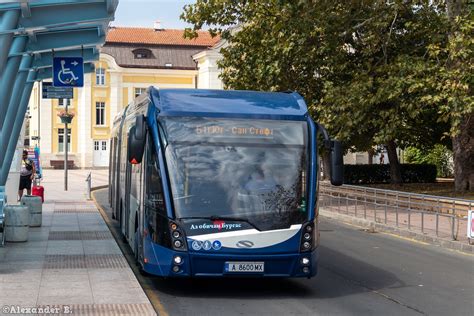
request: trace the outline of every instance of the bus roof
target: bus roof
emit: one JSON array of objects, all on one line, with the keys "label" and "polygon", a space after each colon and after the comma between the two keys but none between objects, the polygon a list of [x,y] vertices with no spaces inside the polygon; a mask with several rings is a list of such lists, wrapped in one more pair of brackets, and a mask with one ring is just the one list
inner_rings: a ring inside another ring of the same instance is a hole
[{"label": "bus roof", "polygon": [[151,87],[149,91],[151,100],[162,116],[191,116],[214,117],[244,118],[265,119],[294,120],[306,120],[307,116],[307,107],[305,102],[301,96],[297,93],[241,91],[229,90],[211,90],[189,89],[159,89]]}]

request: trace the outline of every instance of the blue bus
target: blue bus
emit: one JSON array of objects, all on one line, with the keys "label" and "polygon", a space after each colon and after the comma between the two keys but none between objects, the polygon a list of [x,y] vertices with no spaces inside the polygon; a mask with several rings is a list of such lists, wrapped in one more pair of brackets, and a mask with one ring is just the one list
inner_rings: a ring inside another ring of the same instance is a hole
[{"label": "blue bus", "polygon": [[119,222],[124,239],[128,242],[142,271],[151,274],[166,277],[254,276],[259,277],[313,277],[317,272],[319,238],[317,202],[317,134],[321,131],[325,148],[331,152],[331,182],[335,185],[342,185],[342,155],[340,142],[330,140],[324,128],[311,120],[304,99],[297,93],[276,93],[240,91],[181,89],[159,89],[151,87],[119,113],[114,122],[111,139],[109,199],[113,210],[113,218]]}]

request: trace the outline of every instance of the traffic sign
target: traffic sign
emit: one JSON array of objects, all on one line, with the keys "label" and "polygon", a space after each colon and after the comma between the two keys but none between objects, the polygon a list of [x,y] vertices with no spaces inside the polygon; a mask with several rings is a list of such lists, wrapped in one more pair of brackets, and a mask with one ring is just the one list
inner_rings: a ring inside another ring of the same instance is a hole
[{"label": "traffic sign", "polygon": [[74,94],[73,87],[53,87],[52,83],[48,82],[43,82],[42,85],[42,98],[45,99],[72,99],[74,98]]},{"label": "traffic sign", "polygon": [[84,81],[84,62],[82,57],[54,57],[53,62],[53,86],[58,87],[83,87]]}]

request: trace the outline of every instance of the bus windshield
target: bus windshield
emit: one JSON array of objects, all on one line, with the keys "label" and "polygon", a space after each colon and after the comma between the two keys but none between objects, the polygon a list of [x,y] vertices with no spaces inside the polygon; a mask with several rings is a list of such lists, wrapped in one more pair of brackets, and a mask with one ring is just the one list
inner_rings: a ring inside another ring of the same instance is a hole
[{"label": "bus windshield", "polygon": [[308,168],[308,154],[307,145],[308,131],[306,122],[265,120],[223,119],[187,117],[166,117],[159,119],[165,145],[166,162],[169,172],[175,215],[178,219],[195,218],[229,218],[245,220],[258,229],[265,230],[289,228],[292,224],[300,224],[308,218],[306,206],[306,179]]}]

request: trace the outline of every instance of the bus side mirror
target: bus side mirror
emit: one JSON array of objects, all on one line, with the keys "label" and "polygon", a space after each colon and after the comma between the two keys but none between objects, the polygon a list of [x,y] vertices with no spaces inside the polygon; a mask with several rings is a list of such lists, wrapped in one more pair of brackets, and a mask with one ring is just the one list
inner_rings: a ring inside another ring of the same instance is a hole
[{"label": "bus side mirror", "polygon": [[332,141],[331,152],[331,176],[330,174],[331,180],[331,184],[335,186],[341,186],[343,183],[343,154],[342,145],[340,141]]},{"label": "bus side mirror", "polygon": [[130,129],[128,137],[128,159],[129,163],[134,164],[141,164],[143,156],[145,147],[147,130],[146,125],[146,121],[145,116],[141,115],[136,118],[135,126]]}]

